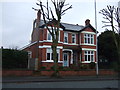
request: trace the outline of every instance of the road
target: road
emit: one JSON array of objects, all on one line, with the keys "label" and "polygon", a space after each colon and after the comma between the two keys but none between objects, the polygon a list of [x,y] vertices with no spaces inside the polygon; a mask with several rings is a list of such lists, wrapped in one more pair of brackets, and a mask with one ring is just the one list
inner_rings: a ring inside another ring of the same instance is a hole
[{"label": "road", "polygon": [[100,81],[75,81],[61,82],[27,82],[21,83],[23,82],[15,83],[4,83],[2,84],[3,88],[118,88],[118,80],[104,80]]}]

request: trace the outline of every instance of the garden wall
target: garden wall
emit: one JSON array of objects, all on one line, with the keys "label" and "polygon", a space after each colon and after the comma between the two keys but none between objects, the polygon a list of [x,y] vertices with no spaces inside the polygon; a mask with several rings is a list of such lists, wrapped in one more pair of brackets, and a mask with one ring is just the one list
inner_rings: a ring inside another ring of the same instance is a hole
[{"label": "garden wall", "polygon": [[[2,72],[2,76],[48,76],[52,75],[54,71],[40,71],[42,72],[38,71],[24,70],[3,70]],[[94,70],[86,70],[84,71],[59,71],[60,75],[63,76],[85,76],[83,75],[87,76],[88,74],[88,76],[92,76],[96,75],[96,71]],[[117,73],[112,70],[99,70],[99,75],[117,75]]]}]

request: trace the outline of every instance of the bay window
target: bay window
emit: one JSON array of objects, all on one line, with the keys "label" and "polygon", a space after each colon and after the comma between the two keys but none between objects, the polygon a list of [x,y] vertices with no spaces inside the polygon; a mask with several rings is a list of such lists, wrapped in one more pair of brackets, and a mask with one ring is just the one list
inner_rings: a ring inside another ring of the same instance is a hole
[{"label": "bay window", "polygon": [[[53,56],[52,49],[51,48],[47,48],[47,60],[53,60]],[[57,49],[57,58],[59,61],[59,49]]]},{"label": "bay window", "polygon": [[84,43],[87,44],[94,44],[94,35],[92,34],[84,34]]},{"label": "bay window", "polygon": [[91,62],[94,62],[94,51],[85,51],[84,53],[85,59],[84,57],[85,61]]}]

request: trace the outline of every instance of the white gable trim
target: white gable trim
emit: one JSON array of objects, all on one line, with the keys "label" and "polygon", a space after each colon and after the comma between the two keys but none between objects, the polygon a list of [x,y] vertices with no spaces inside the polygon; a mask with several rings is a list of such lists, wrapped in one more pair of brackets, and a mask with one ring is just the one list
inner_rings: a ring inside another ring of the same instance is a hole
[{"label": "white gable trim", "polygon": [[93,34],[97,34],[94,32],[83,31],[81,33]]},{"label": "white gable trim", "polygon": [[37,43],[39,41],[36,41],[27,45],[22,48],[19,49],[22,50],[33,45]]}]

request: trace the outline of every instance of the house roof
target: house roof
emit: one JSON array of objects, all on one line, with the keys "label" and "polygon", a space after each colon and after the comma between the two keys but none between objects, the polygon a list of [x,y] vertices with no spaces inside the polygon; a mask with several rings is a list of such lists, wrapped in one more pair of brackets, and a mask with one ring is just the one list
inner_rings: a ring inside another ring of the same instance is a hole
[{"label": "house roof", "polygon": [[[70,24],[66,23],[61,23],[61,26],[65,29],[63,30],[74,31],[79,31],[83,29],[85,27],[81,25]],[[45,26],[45,24],[43,20],[41,20],[39,25],[40,25],[41,28]],[[48,21],[47,20],[47,22],[48,22]]]},{"label": "house roof", "polygon": [[70,24],[66,23],[61,23],[65,28],[65,30],[72,31],[79,31],[83,29],[85,27],[81,25]]},{"label": "house roof", "polygon": [[[76,24],[77,25],[74,24],[62,23],[60,24],[63,29],[63,30],[68,31],[81,32],[88,27],[92,28],[93,31],[96,32],[96,29],[90,24],[85,26]],[[45,24],[43,20],[41,20],[39,25],[42,29],[45,25]],[[48,24],[48,21],[47,22]]]}]

